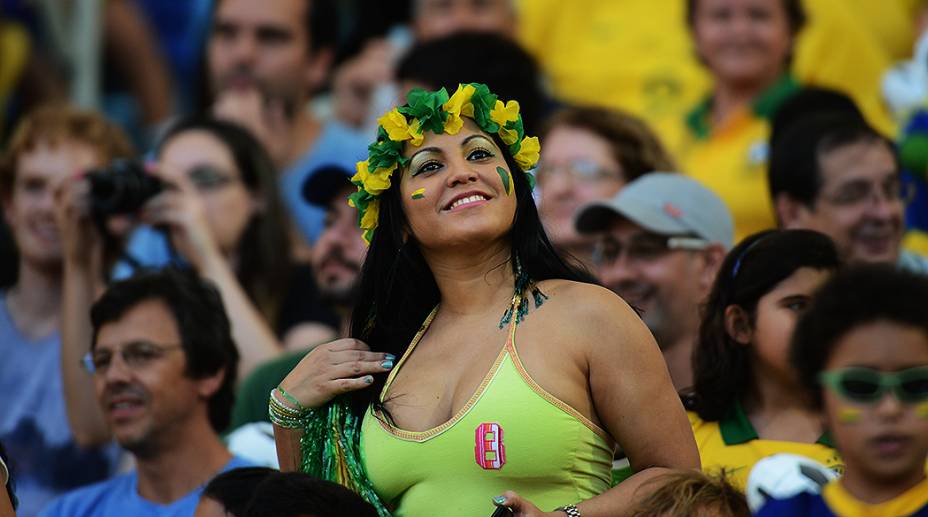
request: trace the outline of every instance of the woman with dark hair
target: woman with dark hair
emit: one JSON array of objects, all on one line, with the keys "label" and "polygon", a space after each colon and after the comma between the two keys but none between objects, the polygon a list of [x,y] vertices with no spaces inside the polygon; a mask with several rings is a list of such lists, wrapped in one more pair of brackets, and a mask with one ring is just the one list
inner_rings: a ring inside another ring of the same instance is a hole
[{"label": "woman with dark hair", "polygon": [[[502,102],[482,84],[467,84],[452,94],[412,90],[407,104],[382,116],[377,139],[354,179],[359,191],[350,197],[370,246],[362,272],[360,302],[353,313],[352,338],[324,344],[309,354],[271,394],[270,405],[282,468],[313,472],[355,488],[384,515],[491,515],[494,502],[520,515],[616,515],[644,493],[639,485],[671,468],[696,468],[696,449],[657,346],[638,316],[620,299],[561,258],[546,237],[533,202],[530,170],[538,160],[538,139],[524,136],[517,101]],[[611,462],[617,441],[629,457],[636,476],[610,489]]]},{"label": "woman with dark hair", "polygon": [[799,87],[788,71],[797,35],[806,21],[800,0],[688,0],[686,18],[698,57],[711,76],[713,84],[707,97],[692,109],[685,119],[683,138],[673,148],[683,170],[717,193],[728,205],[735,221],[736,242],[752,233],[775,227],[774,215],[766,183],[767,143],[770,131],[770,121],[781,103]]},{"label": "woman with dark hair", "polygon": [[840,265],[835,246],[825,235],[809,230],[765,231],[746,238],[729,253],[722,265],[704,308],[698,341],[693,355],[694,385],[687,401],[704,471],[727,470],[742,490],[752,466],[763,457],[777,453],[792,453],[807,456],[831,467],[839,467],[840,461],[822,427],[821,418],[800,395],[797,375],[788,363],[788,348],[791,334],[799,316],[809,305],[813,294]]}]

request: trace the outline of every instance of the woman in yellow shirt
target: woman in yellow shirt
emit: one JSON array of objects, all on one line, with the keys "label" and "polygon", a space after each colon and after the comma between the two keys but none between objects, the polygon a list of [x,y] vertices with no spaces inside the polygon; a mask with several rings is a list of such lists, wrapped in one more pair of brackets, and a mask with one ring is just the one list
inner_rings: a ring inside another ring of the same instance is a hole
[{"label": "woman in yellow shirt", "polygon": [[717,193],[727,204],[735,221],[736,241],[758,231],[775,227],[774,213],[768,195],[766,179],[767,143],[769,132],[769,120],[783,101],[796,90],[797,84],[788,74],[795,38],[806,19],[799,0],[687,0],[687,18],[698,56],[713,78],[712,93],[686,116],[684,134],[673,147],[684,171]]},{"label": "woman in yellow shirt", "polygon": [[688,398],[689,414],[704,470],[712,472],[725,469],[735,484],[744,489],[749,472],[757,461],[772,454],[789,453],[804,455],[837,469],[841,463],[823,430],[819,415],[808,407],[807,401],[799,395],[798,378],[788,363],[789,340],[799,314],[808,306],[813,293],[838,266],[837,250],[827,236],[808,230],[766,231],[749,237],[731,251],[723,263],[706,304],[694,356],[694,388]]}]

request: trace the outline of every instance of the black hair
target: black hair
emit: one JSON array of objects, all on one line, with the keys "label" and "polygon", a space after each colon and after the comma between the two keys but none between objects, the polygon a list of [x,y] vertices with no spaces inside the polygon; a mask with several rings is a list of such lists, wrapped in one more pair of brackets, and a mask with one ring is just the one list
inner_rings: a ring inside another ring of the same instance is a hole
[{"label": "black hair", "polygon": [[885,144],[892,152],[899,170],[898,157],[893,143],[867,124],[862,118],[852,113],[837,111],[833,112],[817,113],[788,125],[771,144],[768,171],[768,185],[771,199],[775,200],[781,194],[786,194],[790,198],[813,209],[823,182],[821,175],[821,160],[824,155],[838,149],[861,142],[877,142]]},{"label": "black hair", "polygon": [[485,84],[502,100],[518,99],[525,131],[529,135],[537,134],[550,106],[549,101],[542,88],[542,77],[535,59],[512,39],[496,33],[466,31],[415,45],[399,62],[396,73],[397,79],[424,83],[429,90],[437,90],[443,87],[451,94],[459,85],[475,82]]},{"label": "black hair", "polygon": [[[786,13],[790,31],[793,36],[796,36],[806,23],[807,17],[801,0],[781,0],[782,6]],[[691,29],[694,25],[698,0],[687,0],[686,7],[686,20],[687,24]]]},{"label": "black hair", "polygon": [[794,124],[805,119],[814,114],[832,113],[837,114],[844,114],[865,121],[864,115],[852,99],[843,93],[831,89],[812,86],[803,86],[788,97],[777,109],[771,122],[771,128],[770,141],[771,145]]},{"label": "black hair", "polygon": [[[439,303],[440,295],[435,279],[411,235],[407,241],[404,234],[408,226],[399,195],[399,172],[395,174],[391,187],[382,194],[378,225],[369,248],[361,273],[358,302],[352,314],[351,336],[365,341],[376,351],[389,353],[401,357],[414,335],[431,310]],[[535,282],[556,278],[596,284],[596,280],[580,266],[563,258],[550,242],[541,224],[527,177],[507,152],[503,151],[506,164],[512,174],[517,205],[514,220],[510,231],[511,257],[518,258],[525,273]],[[378,374],[370,387],[354,393],[354,411],[362,413],[369,404],[380,407],[377,396],[383,388],[385,377]],[[499,149],[507,149],[497,135],[491,135]],[[516,273],[516,260],[511,260],[512,268]]]},{"label": "black hair", "polygon": [[8,479],[5,488],[13,509],[15,511],[18,505],[18,501],[15,495],[14,467],[1,441],[0,443],[0,460],[7,466]]},{"label": "black hair", "polygon": [[344,486],[328,481],[315,478],[307,474],[295,472],[287,472],[270,475],[254,489],[253,495],[243,515],[247,517],[377,517],[377,511],[357,494]]},{"label": "black hair", "polygon": [[[817,376],[824,368],[839,341],[854,329],[879,321],[884,321],[918,329],[928,338],[928,277],[900,270],[889,265],[874,265],[857,266],[835,275],[820,289],[810,308],[799,320],[790,347],[790,359],[799,376],[800,383],[818,409],[822,407],[822,392]],[[879,347],[881,343],[873,343],[873,347]]]},{"label": "black hair", "polygon": [[[338,34],[338,14],[334,0],[305,0],[308,4],[303,14],[303,25],[308,35],[307,42],[312,53],[322,49],[330,49],[334,52],[337,44]],[[215,14],[222,0],[217,0],[213,3],[213,9],[211,19],[215,21]]]},{"label": "black hair", "polygon": [[202,497],[208,497],[220,503],[223,507],[226,513],[234,517],[243,517],[256,488],[265,480],[280,473],[276,469],[265,467],[245,467],[231,470],[221,473],[210,481],[203,490]]},{"label": "black hair", "polygon": [[209,377],[221,371],[225,373],[221,385],[208,402],[209,421],[218,434],[228,426],[234,401],[234,389],[239,358],[239,354],[231,334],[230,323],[225,311],[219,291],[209,282],[201,279],[193,272],[166,268],[158,271],[146,271],[124,280],[112,283],[90,310],[91,323],[93,328],[91,350],[96,346],[98,334],[102,326],[120,319],[132,308],[145,301],[158,300],[167,305],[174,317],[181,339],[186,358],[186,375],[195,379]]},{"label": "black hair", "polygon": [[751,361],[752,349],[734,340],[726,330],[725,308],[734,305],[739,306],[751,319],[752,326],[755,322],[757,304],[761,298],[803,266],[821,270],[833,270],[839,268],[839,258],[835,246],[827,236],[811,230],[771,230],[748,236],[729,252],[722,264],[703,309],[698,340],[693,352],[694,383],[690,402],[701,418],[707,421],[718,421],[743,394],[751,392],[755,382]]},{"label": "black hair", "polygon": [[260,142],[246,129],[234,123],[207,116],[189,116],[176,121],[158,143],[157,150],[159,154],[177,136],[189,131],[205,131],[220,141],[231,155],[241,177],[242,183],[252,195],[261,199],[261,209],[255,211],[241,235],[237,247],[238,259],[236,274],[238,281],[264,318],[274,329],[278,328],[281,304],[290,288],[291,272],[291,253],[290,226],[280,194],[276,170],[270,157]]}]

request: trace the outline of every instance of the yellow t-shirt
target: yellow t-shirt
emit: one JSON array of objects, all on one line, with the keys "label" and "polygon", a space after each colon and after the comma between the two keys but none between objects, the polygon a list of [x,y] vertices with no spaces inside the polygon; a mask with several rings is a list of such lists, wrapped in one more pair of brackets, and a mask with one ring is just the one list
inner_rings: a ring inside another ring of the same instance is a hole
[{"label": "yellow t-shirt", "polygon": [[18,24],[10,22],[0,22],[0,132],[4,125],[3,116],[6,111],[8,99],[13,91],[26,64],[30,50],[30,45],[28,35],[24,28]]},{"label": "yellow t-shirt", "polygon": [[704,421],[694,412],[688,412],[689,417],[699,451],[703,470],[710,473],[716,473],[724,469],[734,485],[742,490],[746,488],[748,475],[755,464],[763,458],[780,453],[789,453],[805,456],[839,472],[843,472],[843,463],[839,455],[825,435],[813,444],[760,439],[740,405],[736,405],[722,420],[715,422]]},{"label": "yellow t-shirt", "polygon": [[774,211],[770,198],[767,177],[768,142],[770,131],[769,119],[786,98],[797,90],[798,84],[787,75],[757,98],[752,105],[732,114],[724,125],[710,129],[708,119],[711,100],[706,99],[687,115],[685,136],[672,148],[684,173],[692,177],[714,192],[727,204],[734,221],[736,242],[749,235],[776,226]]},{"label": "yellow t-shirt", "polygon": [[928,478],[894,499],[883,503],[872,505],[859,501],[846,491],[840,481],[834,481],[823,487],[822,496],[829,509],[841,517],[900,517],[911,516],[922,510],[918,515],[928,514]]},{"label": "yellow t-shirt", "polygon": [[[519,40],[536,58],[549,77],[555,94],[565,101],[624,109],[645,119],[668,144],[676,139],[680,128],[677,121],[711,89],[711,78],[697,58],[686,22],[684,0],[586,0],[581,4],[559,0],[521,0],[519,4]],[[880,27],[865,24],[874,9],[882,13],[887,3],[908,5],[912,0],[852,0],[862,8],[849,13],[847,0],[803,0],[809,21],[797,39],[791,73],[803,84],[830,87],[846,92],[860,105],[872,125],[892,136],[896,127],[881,101],[880,88],[882,75],[894,61],[887,48],[900,49],[908,37],[889,43],[880,34],[888,32],[898,35],[902,32],[899,15],[880,22]]]}]

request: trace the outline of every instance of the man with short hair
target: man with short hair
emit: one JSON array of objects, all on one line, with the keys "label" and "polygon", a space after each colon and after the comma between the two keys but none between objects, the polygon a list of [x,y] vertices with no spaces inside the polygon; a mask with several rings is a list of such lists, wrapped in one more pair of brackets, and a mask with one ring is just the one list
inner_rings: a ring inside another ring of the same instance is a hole
[{"label": "man with short hair", "polygon": [[819,113],[791,124],[772,142],[768,180],[779,226],[790,229],[813,229],[831,237],[843,259],[850,263],[889,263],[910,271],[928,274],[928,260],[900,249],[904,229],[903,218],[906,195],[900,177],[900,169],[893,144],[865,123],[860,117],[844,113]]},{"label": "man with short hair", "polygon": [[578,233],[597,236],[593,259],[597,274],[604,285],[615,292],[639,311],[660,346],[675,387],[680,391],[692,385],[691,358],[700,323],[699,307],[710,290],[718,270],[733,239],[733,222],[727,207],[717,195],[690,178],[674,173],[648,173],[631,182],[609,200],[591,203],[580,209],[575,223]]},{"label": "man with short hair", "polygon": [[65,400],[73,394],[64,389],[62,359],[61,330],[68,322],[61,318],[63,287],[63,239],[55,220],[55,187],[81,170],[100,166],[116,157],[128,157],[132,151],[125,135],[100,115],[64,106],[45,106],[24,117],[15,130],[0,163],[0,197],[5,218],[18,251],[18,262],[14,270],[17,280],[9,289],[0,291],[0,439],[9,451],[12,470],[16,471],[20,515],[34,516],[49,500],[71,489],[106,478],[114,471],[118,453],[115,447],[100,447],[105,441],[91,445],[83,440],[66,411]]},{"label": "man with short hair", "polygon": [[338,123],[320,121],[307,109],[314,93],[326,80],[334,54],[337,20],[333,0],[217,0],[214,7],[212,28],[207,47],[209,85],[214,99],[213,110],[217,116],[237,122],[250,130],[268,150],[281,172],[282,194],[295,223],[308,243],[315,241],[322,229],[323,210],[306,205],[300,197],[300,189],[311,171],[326,163],[338,163],[350,168],[356,161],[366,158],[367,138]]},{"label": "man with short hair", "polygon": [[158,272],[144,273],[112,285],[91,308],[93,339],[84,363],[91,373],[98,403],[115,440],[134,457],[137,470],[69,493],[51,504],[42,516],[158,516],[193,515],[202,487],[219,472],[249,465],[245,460],[231,456],[217,434],[227,427],[234,398],[235,374],[239,358],[218,290],[192,273],[168,269]]},{"label": "man with short hair", "polygon": [[[357,211],[346,203],[346,198],[357,189],[350,183],[351,171],[337,166],[325,166],[314,172],[312,176],[305,184],[302,193],[306,201],[325,210],[325,226],[312,251],[312,264],[321,300],[329,305],[341,318],[338,336],[344,337],[350,334],[351,312],[355,304],[361,268],[367,253],[367,248],[362,238],[362,233],[357,224]],[[233,410],[232,429],[252,422],[269,422],[267,407],[268,394],[296,365],[310,349],[284,355],[260,366],[241,384],[238,400]]]}]

